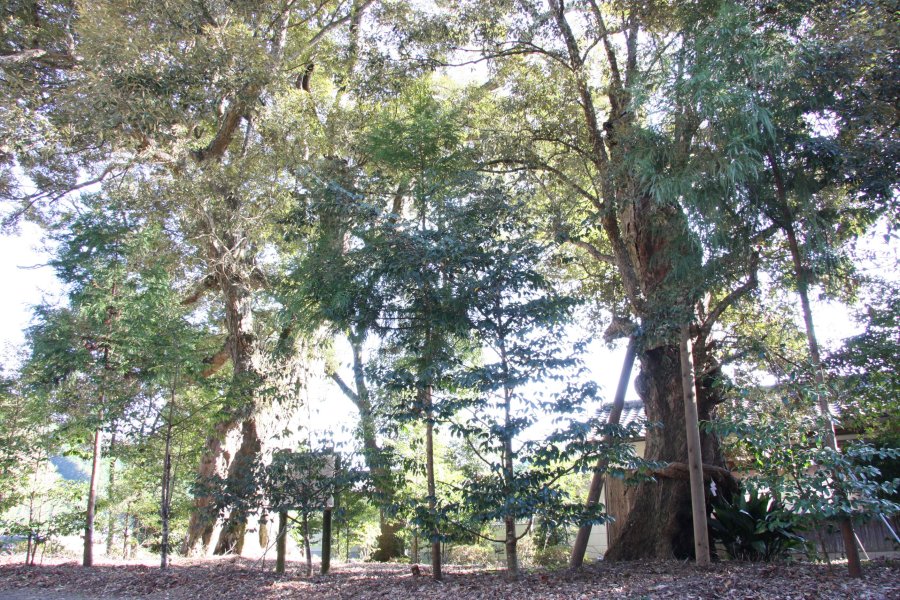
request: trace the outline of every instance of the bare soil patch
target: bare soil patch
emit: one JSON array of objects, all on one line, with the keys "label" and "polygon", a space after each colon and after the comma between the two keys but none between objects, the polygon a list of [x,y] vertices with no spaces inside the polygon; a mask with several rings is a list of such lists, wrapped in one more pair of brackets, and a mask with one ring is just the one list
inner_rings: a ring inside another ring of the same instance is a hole
[{"label": "bare soil patch", "polygon": [[270,560],[264,570],[258,561],[235,559],[178,560],[166,573],[149,563],[102,563],[87,570],[75,562],[60,562],[33,567],[10,561],[0,565],[0,600],[183,600],[365,599],[532,600],[625,598],[770,599],[800,600],[821,599],[900,600],[900,565],[890,561],[867,562],[863,580],[852,580],[846,576],[845,567],[807,564],[778,565],[723,562],[704,570],[683,562],[596,563],[578,572],[558,571],[535,571],[527,573],[520,582],[507,582],[502,572],[450,566],[445,570],[445,582],[435,582],[427,577],[428,568],[422,568],[423,576],[414,577],[409,565],[353,563],[335,565],[330,575],[305,578],[301,563],[290,563],[286,576],[275,576]]}]

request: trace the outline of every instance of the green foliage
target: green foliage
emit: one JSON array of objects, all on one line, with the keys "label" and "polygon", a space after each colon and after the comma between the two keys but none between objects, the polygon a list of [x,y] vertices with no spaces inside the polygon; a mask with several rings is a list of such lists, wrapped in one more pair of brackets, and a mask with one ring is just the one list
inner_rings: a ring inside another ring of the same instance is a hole
[{"label": "green foliage", "polygon": [[739,466],[752,473],[744,482],[749,490],[774,496],[798,518],[804,518],[809,525],[817,519],[850,518],[864,520],[895,514],[900,507],[889,499],[900,484],[900,480],[884,481],[879,470],[874,464],[875,459],[896,459],[900,453],[897,449],[875,447],[863,442],[851,442],[837,452],[826,446],[824,438],[827,426],[822,419],[815,416],[810,405],[763,396],[751,404],[746,399],[729,407],[724,419],[708,426],[715,427],[722,437],[730,455],[736,458]]},{"label": "green foliage", "polygon": [[558,545],[541,546],[534,551],[533,564],[537,566],[553,569],[558,569],[567,565],[571,555],[571,547],[566,544],[556,544]]},{"label": "green foliage", "polygon": [[865,332],[845,340],[843,346],[829,356],[825,363],[835,372],[835,379],[841,401],[842,417],[846,426],[862,430],[874,439],[900,446],[900,384],[898,372],[898,362],[900,355],[900,291],[886,283],[874,284],[871,291],[871,300],[864,314]]},{"label": "green foliage", "polygon": [[805,539],[796,533],[798,529],[790,512],[772,498],[752,488],[750,491],[739,490],[731,503],[722,496],[717,496],[712,505],[712,518],[709,522],[713,538],[721,542],[731,558],[752,561],[771,561],[786,558],[790,552],[801,549],[805,543]]},{"label": "green foliage", "polygon": [[497,555],[492,544],[483,543],[477,544],[454,544],[450,550],[448,562],[452,564],[489,566],[497,563]]}]

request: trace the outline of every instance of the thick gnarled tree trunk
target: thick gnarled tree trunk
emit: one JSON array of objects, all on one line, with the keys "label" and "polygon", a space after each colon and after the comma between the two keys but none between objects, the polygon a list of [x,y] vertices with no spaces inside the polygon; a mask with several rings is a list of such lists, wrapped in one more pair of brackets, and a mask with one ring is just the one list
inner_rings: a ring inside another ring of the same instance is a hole
[{"label": "thick gnarled tree trunk", "polygon": [[[232,366],[232,379],[229,393],[233,405],[208,438],[198,471],[198,478],[201,482],[217,476],[225,475],[232,480],[245,478],[262,448],[254,415],[258,385],[261,377],[253,361],[256,350],[256,338],[253,327],[251,272],[254,268],[252,254],[239,230],[215,236],[211,228],[209,236],[216,241],[209,246],[210,263],[214,268],[216,285],[224,301],[228,353]],[[195,498],[195,509],[191,516],[187,535],[182,550],[188,554],[200,540],[205,548],[210,543],[215,523],[208,513],[213,500],[205,495]],[[235,513],[229,516],[215,546],[215,554],[240,553],[248,515]],[[225,438],[238,425],[241,429],[241,443],[230,461],[225,446]],[[240,201],[227,195],[225,204],[232,218],[240,211]]]}]

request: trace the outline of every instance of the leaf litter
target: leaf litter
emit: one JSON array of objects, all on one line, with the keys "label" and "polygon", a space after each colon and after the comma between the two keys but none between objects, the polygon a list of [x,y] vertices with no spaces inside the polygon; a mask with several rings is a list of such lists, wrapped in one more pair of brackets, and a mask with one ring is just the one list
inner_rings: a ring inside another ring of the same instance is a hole
[{"label": "leaf litter", "polygon": [[52,600],[67,598],[82,600],[196,600],[205,596],[214,600],[339,599],[533,600],[578,600],[616,598],[767,600],[772,599],[795,600],[827,599],[900,600],[900,562],[886,560],[867,562],[861,581],[848,578],[845,565],[742,563],[728,560],[703,569],[682,561],[597,562],[579,571],[557,570],[534,570],[525,573],[520,581],[508,582],[502,571],[474,567],[446,566],[442,583],[430,580],[428,567],[421,567],[422,576],[415,576],[408,564],[335,563],[330,574],[304,577],[305,564],[289,561],[286,575],[275,575],[270,560],[263,569],[261,562],[243,558],[177,559],[166,572],[149,563],[107,561],[87,569],[74,562],[56,562],[30,568],[9,557],[0,566],[0,600]]}]

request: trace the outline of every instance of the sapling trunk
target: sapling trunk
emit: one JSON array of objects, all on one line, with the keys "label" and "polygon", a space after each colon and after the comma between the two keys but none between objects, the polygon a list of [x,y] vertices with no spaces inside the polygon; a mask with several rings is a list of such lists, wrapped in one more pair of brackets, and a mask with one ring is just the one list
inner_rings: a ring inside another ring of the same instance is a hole
[{"label": "sapling trunk", "polygon": [[[114,500],[115,487],[116,459],[112,458],[110,462],[108,480],[107,498],[109,506],[109,511],[107,525],[106,548],[106,555],[111,556],[113,552],[115,529],[115,519],[116,515],[113,509],[115,505]],[[116,442],[116,436],[114,430],[110,442],[110,455],[113,456]]]},{"label": "sapling trunk", "polygon": [[[434,435],[433,412],[431,397],[432,390],[430,386],[424,389],[424,407],[426,422],[426,476],[427,482],[428,504],[432,519],[436,519],[436,511],[437,507],[436,496],[435,471],[433,439]],[[430,533],[431,541],[431,552],[432,578],[438,581],[442,580],[442,564],[440,534],[436,522],[432,526]]]},{"label": "sapling trunk", "polygon": [[276,573],[280,574],[284,574],[285,570],[286,550],[286,543],[288,528],[288,512],[281,509],[278,513],[278,531],[276,541]]},{"label": "sapling trunk", "polygon": [[171,444],[175,399],[175,388],[173,384],[172,397],[169,406],[169,413],[166,425],[166,433],[164,451],[160,515],[161,515],[161,558],[160,569],[166,569],[168,565],[169,553],[169,522],[171,502]]},{"label": "sapling trunk", "polygon": [[322,545],[322,555],[320,572],[324,575],[329,573],[330,565],[332,545],[332,510],[327,508],[323,511]]},{"label": "sapling trunk", "polygon": [[[100,472],[101,450],[101,430],[98,426],[94,433],[93,452],[92,468],[89,489],[86,516],[84,541],[83,566],[88,567],[93,566],[93,538],[95,514],[96,501]],[[103,401],[101,396],[101,405]]]},{"label": "sapling trunk", "polygon": [[[785,230],[792,259],[804,320],[809,351],[816,383],[819,389],[817,396],[819,413],[828,420],[824,430],[826,446],[839,453],[834,425],[831,415],[827,397],[823,392],[825,381],[809,298],[807,272],[804,267],[798,241],[792,223],[788,222]],[[861,562],[856,544],[856,538],[852,522],[849,518],[843,517],[838,521],[848,562],[848,570],[850,577],[858,578],[862,576]],[[835,492],[841,496],[846,495],[838,483]],[[780,181],[779,170],[773,160],[776,173],[776,180]]]},{"label": "sapling trunk", "polygon": [[517,549],[517,538],[516,533],[515,518],[509,516],[505,518],[505,545],[507,568],[507,579],[517,581],[520,577]]},{"label": "sapling trunk", "polygon": [[302,521],[304,544],[306,563],[306,577],[312,577],[312,559],[310,541],[310,531],[308,513],[304,512],[303,513]]}]

